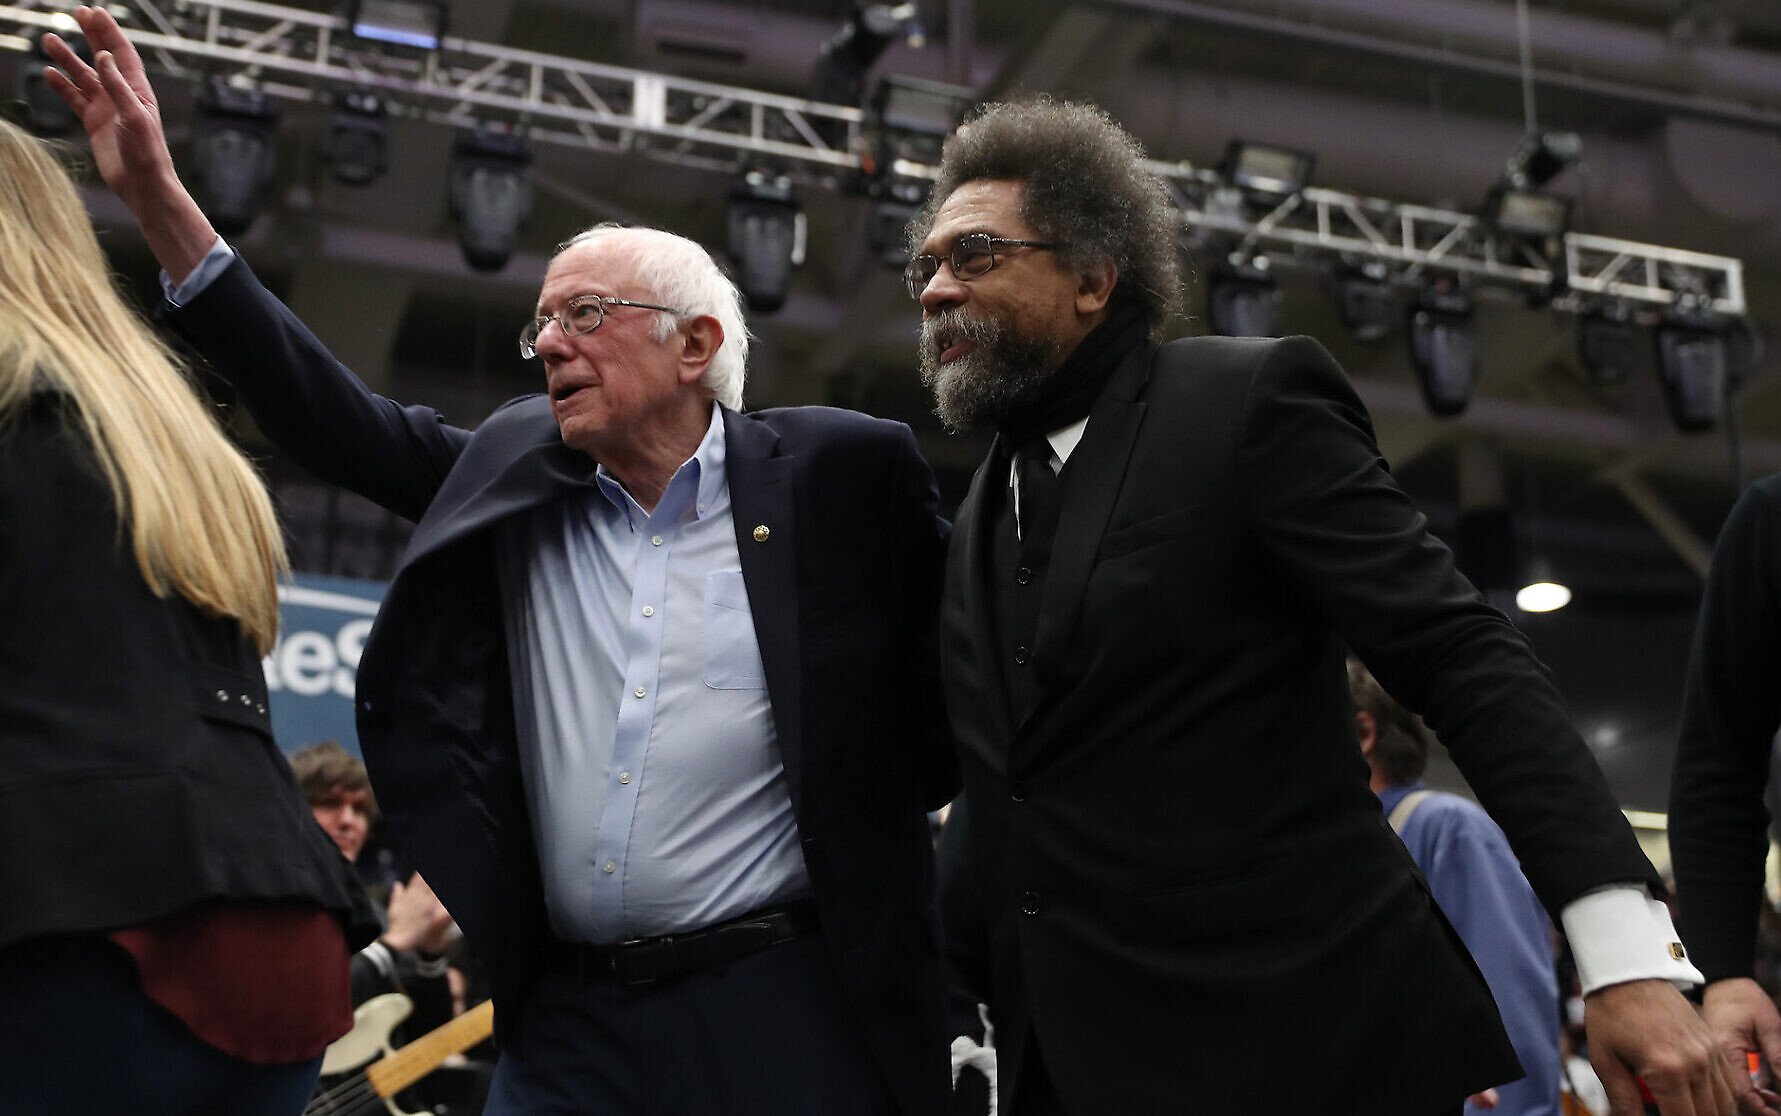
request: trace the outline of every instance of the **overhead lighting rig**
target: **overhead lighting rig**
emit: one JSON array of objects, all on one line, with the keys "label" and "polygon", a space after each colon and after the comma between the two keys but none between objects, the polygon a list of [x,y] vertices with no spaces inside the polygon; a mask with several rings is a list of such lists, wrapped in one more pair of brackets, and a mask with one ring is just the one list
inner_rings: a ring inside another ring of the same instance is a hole
[{"label": "overhead lighting rig", "polygon": [[[400,95],[406,115],[450,127],[495,126],[523,132],[529,142],[628,154],[732,175],[739,160],[772,159],[803,183],[831,188],[854,182],[880,158],[859,136],[866,113],[856,104],[827,104],[461,39],[440,39],[438,49],[421,57],[349,34],[346,17],[254,0],[182,0],[177,6],[144,0],[123,21],[151,67],[256,72],[262,90],[274,97],[311,101],[317,91],[365,89]],[[1474,291],[1550,296],[1561,271],[1565,281],[1553,306],[1574,313],[1609,298],[1655,312],[1697,292],[1715,314],[1737,318],[1747,313],[1740,260],[1574,232],[1564,235],[1559,256],[1544,263],[1529,260],[1482,230],[1478,214],[1401,203],[1308,185],[1266,212],[1252,205],[1221,209],[1210,204],[1218,190],[1231,188],[1218,169],[1181,162],[1150,164],[1173,187],[1183,227],[1247,243],[1249,253],[1265,252],[1278,268],[1309,266],[1325,271],[1337,260],[1380,263],[1400,286],[1440,273],[1462,280]],[[0,49],[23,50],[67,15],[36,3],[0,3]],[[905,165],[904,186],[931,180],[931,166]]]},{"label": "overhead lighting rig", "polygon": [[752,311],[771,314],[783,306],[789,295],[792,270],[804,263],[806,244],[806,219],[799,204],[791,177],[780,171],[756,168],[743,172],[730,186],[727,217],[728,253],[734,265],[737,282]]},{"label": "overhead lighting rig", "polygon": [[243,234],[258,216],[276,169],[278,128],[281,115],[279,102],[260,89],[234,84],[220,76],[214,76],[202,86],[197,102],[193,133],[197,199],[201,208],[220,234],[228,237]]}]

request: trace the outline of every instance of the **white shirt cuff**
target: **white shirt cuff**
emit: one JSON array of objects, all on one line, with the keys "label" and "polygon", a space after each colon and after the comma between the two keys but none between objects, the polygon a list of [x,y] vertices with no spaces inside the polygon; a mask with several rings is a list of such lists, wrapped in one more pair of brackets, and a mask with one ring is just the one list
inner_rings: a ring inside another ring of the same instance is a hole
[{"label": "white shirt cuff", "polygon": [[182,283],[175,287],[165,269],[159,272],[159,279],[165,298],[175,307],[184,306],[204,291],[228,266],[236,254],[219,234],[204,258]]},{"label": "white shirt cuff", "polygon": [[1570,942],[1584,996],[1609,985],[1644,979],[1664,979],[1683,989],[1704,983],[1704,976],[1689,962],[1666,905],[1652,898],[1644,885],[1613,885],[1592,891],[1567,904],[1561,913],[1562,928]]}]

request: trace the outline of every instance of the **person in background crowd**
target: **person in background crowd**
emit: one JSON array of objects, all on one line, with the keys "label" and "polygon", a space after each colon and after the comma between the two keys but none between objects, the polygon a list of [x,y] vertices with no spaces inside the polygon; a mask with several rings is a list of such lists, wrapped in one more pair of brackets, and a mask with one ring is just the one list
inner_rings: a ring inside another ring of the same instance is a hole
[{"label": "person in background crowd", "polygon": [[349,1026],[348,957],[376,933],[376,920],[351,870],[311,819],[271,735],[259,656],[274,644],[283,544],[266,490],[168,352],[120,295],[69,175],[40,141],[0,122],[0,801],[0,1112],[16,1116],[122,1111],[147,1116],[300,1113],[310,1097],[324,1047]]},{"label": "person in background crowd", "polygon": [[933,477],[906,426],[824,407],[740,413],[748,341],[739,292],[700,246],[662,231],[597,226],[555,254],[518,347],[541,362],[540,393],[509,402],[472,431],[371,393],[275,300],[216,234],[176,176],[139,55],[107,13],[77,7],[97,70],[50,35],[51,82],[81,116],[105,179],[136,216],[171,285],[171,320],[231,382],[266,434],[312,471],[419,522],[366,646],[357,678],[358,734],[391,833],[455,915],[490,976],[501,1053],[486,1110],[504,1116],[607,1112],[932,1113],[946,1103],[947,1049],[927,810],[953,797],[957,771],[941,708],[932,638],[946,534]]},{"label": "person in background crowd", "polygon": [[1422,782],[1430,747],[1426,727],[1385,692],[1362,664],[1350,658],[1347,667],[1356,736],[1370,772],[1370,784],[1386,816],[1428,882],[1434,898],[1479,967],[1490,990],[1525,1076],[1467,1099],[1467,1110],[1490,1109],[1498,1116],[1558,1116],[1561,1080],[1558,988],[1554,969],[1552,927],[1500,829],[1478,805],[1460,796],[1427,789]]},{"label": "person in background crowd", "polygon": [[1691,653],[1672,779],[1668,833],[1677,885],[1679,919],[1707,983],[1703,995],[1703,1015],[1727,1054],[1743,1072],[1752,1054],[1762,1059],[1757,1077],[1772,1088],[1781,1065],[1781,1016],[1768,992],[1754,978],[1765,865],[1772,820],[1764,795],[1772,780],[1772,755],[1781,721],[1781,522],[1781,474],[1756,481],[1739,498],[1722,529],[1712,559]]},{"label": "person in background crowd", "polygon": [[[382,993],[400,992],[414,1001],[415,1011],[397,1033],[404,1042],[445,1023],[453,1014],[445,951],[453,924],[451,916],[418,872],[405,881],[392,881],[385,909],[385,932],[355,955],[351,969],[354,1006]],[[358,863],[377,811],[364,764],[335,741],[325,741],[294,752],[289,758],[299,786],[316,819],[349,862]]]},{"label": "person in background crowd", "polygon": [[1671,982],[1696,980],[1655,893],[1661,886],[1526,638],[1476,594],[1383,466],[1364,408],[1332,358],[1309,338],[1157,341],[1180,302],[1179,220],[1136,140],[1093,106],[1041,101],[985,106],[946,141],[929,205],[911,224],[907,289],[921,304],[920,369],[946,425],[998,434],[955,519],[941,613],[942,674],[971,814],[966,861],[982,884],[1003,1113],[1303,1112],[1308,1085],[1325,1106],[1352,1113],[1451,1114],[1466,1096],[1520,1074],[1488,989],[1382,819],[1357,750],[1344,678],[1344,642],[1437,731],[1509,841],[1549,911],[1562,916],[1586,978],[1591,1054],[1615,1103],[1630,1109],[1642,1073],[1671,1116],[1729,1113],[1748,1090]]}]

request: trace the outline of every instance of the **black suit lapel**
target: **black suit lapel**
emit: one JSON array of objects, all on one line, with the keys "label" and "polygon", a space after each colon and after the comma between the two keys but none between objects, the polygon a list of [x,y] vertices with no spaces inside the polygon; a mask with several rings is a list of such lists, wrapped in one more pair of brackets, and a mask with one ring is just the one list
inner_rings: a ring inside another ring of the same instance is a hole
[{"label": "black suit lapel", "polygon": [[1009,701],[1007,682],[998,662],[991,594],[995,591],[989,579],[989,548],[995,526],[993,488],[1008,484],[1009,455],[999,435],[977,471],[958,510],[949,552],[943,611],[954,636],[945,647],[953,661],[945,664],[946,675],[955,684],[964,679],[975,691],[962,707],[992,718],[996,738],[1006,740],[1014,728],[1008,717]]},{"label": "black suit lapel", "polygon": [[[1148,378],[1156,347],[1146,344],[1127,356],[1092,410],[1083,438],[1071,455],[1034,640],[1034,665],[1041,695],[1059,676],[1095,557],[1125,477],[1127,466],[1147,405],[1134,400]],[[1022,723],[1032,711],[1020,711]]]},{"label": "black suit lapel", "polygon": [[726,473],[740,562],[768,686],[777,739],[794,809],[801,807],[802,753],[802,660],[800,640],[799,591],[796,563],[795,485],[793,471],[795,456],[777,454],[778,434],[766,423],[724,408]]}]

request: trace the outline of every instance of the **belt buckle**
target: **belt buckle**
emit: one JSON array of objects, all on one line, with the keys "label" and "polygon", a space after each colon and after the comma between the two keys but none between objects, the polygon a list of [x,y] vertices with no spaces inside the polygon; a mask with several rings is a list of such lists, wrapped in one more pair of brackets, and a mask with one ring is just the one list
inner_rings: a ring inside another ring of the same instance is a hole
[{"label": "belt buckle", "polygon": [[674,941],[673,935],[665,935],[652,939],[632,939],[621,942],[611,951],[610,960],[613,978],[617,984],[631,986],[640,986],[654,983],[661,979],[660,973],[638,971],[648,969],[648,963],[671,948]]}]

